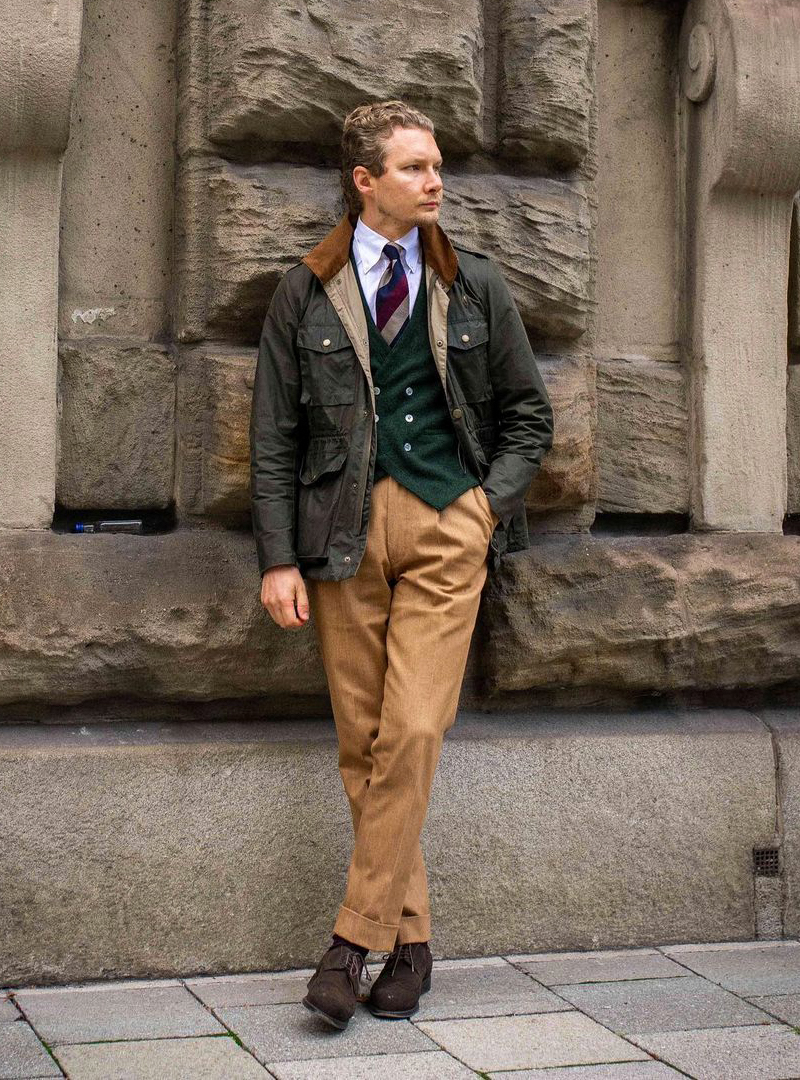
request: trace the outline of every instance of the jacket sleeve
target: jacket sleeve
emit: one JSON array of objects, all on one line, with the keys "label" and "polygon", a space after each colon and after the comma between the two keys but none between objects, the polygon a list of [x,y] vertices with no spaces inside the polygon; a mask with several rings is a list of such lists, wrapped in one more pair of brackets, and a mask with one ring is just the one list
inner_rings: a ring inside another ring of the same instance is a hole
[{"label": "jacket sleeve", "polygon": [[491,259],[487,260],[489,328],[489,370],[499,419],[499,440],[483,485],[492,507],[506,529],[517,510],[553,441],[553,411],[521,318],[506,283]]},{"label": "jacket sleeve", "polygon": [[301,382],[296,343],[298,315],[285,274],[275,292],[265,317],[260,338],[250,415],[250,489],[253,527],[260,574],[272,566],[282,564],[298,565],[295,553],[294,527],[295,515],[295,492],[299,446],[300,396]]}]

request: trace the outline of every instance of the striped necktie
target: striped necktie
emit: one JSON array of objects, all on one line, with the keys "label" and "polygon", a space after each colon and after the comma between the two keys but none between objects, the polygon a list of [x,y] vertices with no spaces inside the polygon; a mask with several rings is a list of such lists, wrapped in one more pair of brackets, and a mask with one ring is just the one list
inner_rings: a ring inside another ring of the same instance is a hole
[{"label": "striped necktie", "polygon": [[389,346],[408,320],[409,314],[409,295],[408,282],[397,247],[387,243],[382,250],[389,260],[389,265],[382,276],[376,295],[376,326]]}]

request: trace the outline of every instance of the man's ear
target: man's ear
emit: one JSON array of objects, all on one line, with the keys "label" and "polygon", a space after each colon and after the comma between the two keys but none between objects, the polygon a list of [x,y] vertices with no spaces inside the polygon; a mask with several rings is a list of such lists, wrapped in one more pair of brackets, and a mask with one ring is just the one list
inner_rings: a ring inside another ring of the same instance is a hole
[{"label": "man's ear", "polygon": [[353,181],[357,190],[363,195],[366,193],[371,192],[372,188],[370,183],[371,175],[365,166],[359,165],[354,167],[353,172]]}]

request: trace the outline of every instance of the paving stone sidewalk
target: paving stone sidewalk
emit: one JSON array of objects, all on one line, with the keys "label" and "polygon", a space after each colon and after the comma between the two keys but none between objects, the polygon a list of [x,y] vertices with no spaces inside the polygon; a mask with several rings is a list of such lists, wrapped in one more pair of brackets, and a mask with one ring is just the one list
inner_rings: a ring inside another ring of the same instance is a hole
[{"label": "paving stone sidewalk", "polygon": [[[570,953],[545,953],[435,962],[431,988],[411,1020],[380,1020],[360,1004],[346,1031],[338,1033],[300,1005],[311,971],[146,981],[103,982],[55,988],[8,988],[0,991],[0,1080],[21,1080],[65,1076],[78,1080],[256,1080],[272,1076],[278,1080],[458,1080],[477,1076],[545,1080],[664,1080],[681,1076],[709,1080],[798,1080],[800,1076],[800,941],[783,940]],[[381,967],[380,955],[368,963],[374,979]]]}]

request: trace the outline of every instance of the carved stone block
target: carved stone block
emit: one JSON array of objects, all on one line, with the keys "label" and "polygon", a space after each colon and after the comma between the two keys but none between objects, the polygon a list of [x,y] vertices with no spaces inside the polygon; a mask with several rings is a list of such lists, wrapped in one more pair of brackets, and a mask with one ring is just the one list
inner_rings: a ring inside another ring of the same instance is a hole
[{"label": "carved stone block", "polygon": [[189,513],[213,516],[246,515],[249,510],[249,424],[257,350],[227,351],[198,349],[184,351],[181,356],[178,383],[178,466],[177,498],[180,509]]},{"label": "carved stone block", "polygon": [[485,670],[495,691],[517,691],[536,688],[625,687],[634,692],[800,685],[800,537],[766,534],[698,533],[644,538],[538,537],[529,550],[506,558],[501,574],[490,582],[484,603],[486,642]]},{"label": "carved stone block", "polygon": [[599,491],[597,507],[603,511],[653,513],[687,512],[688,508],[688,418],[684,372],[678,364],[639,357],[601,359],[597,365]]},{"label": "carved stone block", "polygon": [[541,178],[494,175],[445,176],[445,196],[441,218],[442,228],[455,239],[495,259],[509,286],[524,322],[532,332],[548,337],[577,338],[585,331],[593,304],[593,263],[589,243],[591,227],[587,194],[584,186]]},{"label": "carved stone block", "polygon": [[[255,345],[269,300],[283,273],[313,247],[337,221],[341,213],[338,172],[305,166],[278,164],[243,166],[216,161],[197,169],[191,183],[206,193],[195,192],[196,205],[205,207],[193,227],[202,230],[206,240],[186,246],[185,283],[195,293],[185,301],[197,322],[194,334]],[[592,267],[589,246],[590,225],[586,195],[580,186],[543,179],[459,175],[446,176],[442,226],[451,238],[494,258],[510,287],[522,317],[531,330],[545,336],[575,338],[585,330],[590,308]],[[199,328],[203,308],[205,312],[205,331]]]},{"label": "carved stone block", "polygon": [[177,433],[176,494],[177,507],[182,514],[197,515],[226,519],[226,523],[242,523],[249,511],[249,424],[257,351],[197,347],[180,351],[177,403],[178,411]]},{"label": "carved stone block", "polygon": [[594,5],[588,0],[560,0],[556,3],[532,3],[528,0],[506,0],[502,10],[498,105],[500,115],[498,124],[499,148],[504,156],[520,159],[550,159],[562,167],[573,167],[581,163],[590,147],[589,115],[594,93],[592,66],[594,35],[593,15]]},{"label": "carved stone block", "polygon": [[554,510],[579,506],[595,499],[595,437],[596,417],[595,362],[588,356],[541,357],[537,355],[537,362],[553,407],[554,419],[553,445],[546,457],[526,496],[526,505],[533,510]]},{"label": "carved stone block", "polygon": [[60,444],[56,492],[58,501],[67,508],[165,508],[172,500],[175,403],[175,363],[167,347],[149,343],[130,343],[93,339],[60,346],[61,379],[60,384],[61,413]]},{"label": "carved stone block", "polygon": [[252,0],[217,0],[209,6],[208,40],[209,138],[218,143],[257,141],[339,145],[342,117],[361,102],[399,97],[420,108],[435,122],[442,147],[456,147],[462,152],[479,148],[482,128],[483,42],[480,0],[442,0],[434,5],[417,0],[407,0],[400,12],[380,11],[352,0],[302,0],[296,3],[263,3]]}]

